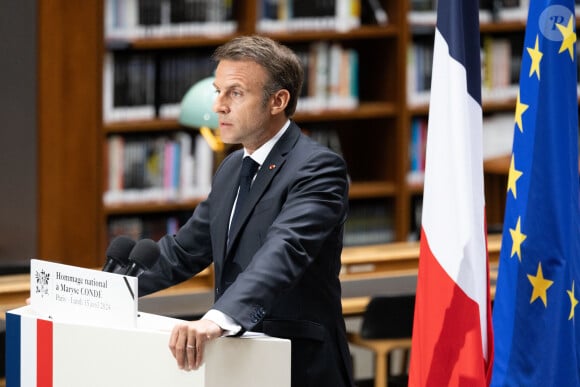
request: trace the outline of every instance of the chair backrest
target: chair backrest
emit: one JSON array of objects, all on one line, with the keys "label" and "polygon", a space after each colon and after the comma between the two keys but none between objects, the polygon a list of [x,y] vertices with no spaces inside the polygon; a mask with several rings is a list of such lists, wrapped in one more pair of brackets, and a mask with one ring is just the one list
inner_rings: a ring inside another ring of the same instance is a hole
[{"label": "chair backrest", "polygon": [[414,310],[415,299],[415,295],[400,295],[388,296],[378,295],[372,297],[363,315],[363,320],[360,334],[362,338],[369,339],[400,338],[410,338],[412,334]]},{"label": "chair backrest", "polygon": [[5,378],[6,374],[5,364],[6,360],[5,356],[6,350],[6,321],[2,318],[0,318],[0,378]]}]

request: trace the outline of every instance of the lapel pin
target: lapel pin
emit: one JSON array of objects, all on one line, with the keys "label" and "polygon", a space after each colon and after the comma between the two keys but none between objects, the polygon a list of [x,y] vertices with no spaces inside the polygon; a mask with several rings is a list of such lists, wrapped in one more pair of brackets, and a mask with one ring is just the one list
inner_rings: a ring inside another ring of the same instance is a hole
[{"label": "lapel pin", "polygon": [[269,166],[269,170],[272,170],[276,168],[276,165],[274,164],[270,164]]}]

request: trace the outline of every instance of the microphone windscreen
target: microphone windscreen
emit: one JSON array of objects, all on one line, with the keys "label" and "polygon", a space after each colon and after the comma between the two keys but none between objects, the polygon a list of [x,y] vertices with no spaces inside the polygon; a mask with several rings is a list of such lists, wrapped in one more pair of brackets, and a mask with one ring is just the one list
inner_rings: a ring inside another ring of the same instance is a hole
[{"label": "microphone windscreen", "polygon": [[115,260],[119,265],[126,266],[129,262],[129,256],[136,243],[134,240],[126,236],[118,236],[111,242],[107,249],[106,254],[106,258]]},{"label": "microphone windscreen", "polygon": [[129,260],[133,262],[141,268],[147,270],[151,268],[155,263],[158,259],[160,255],[160,249],[156,242],[150,239],[142,239],[137,242],[135,246],[131,251],[129,256]]}]

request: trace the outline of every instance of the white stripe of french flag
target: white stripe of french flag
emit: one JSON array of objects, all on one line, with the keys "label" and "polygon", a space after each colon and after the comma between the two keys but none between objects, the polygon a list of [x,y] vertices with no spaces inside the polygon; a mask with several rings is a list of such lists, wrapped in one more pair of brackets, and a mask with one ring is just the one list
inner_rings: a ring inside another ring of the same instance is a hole
[{"label": "white stripe of french flag", "polygon": [[438,5],[437,25],[435,36],[431,93],[429,112],[419,268],[416,297],[409,381],[409,386],[488,386],[493,354],[489,291],[486,224],[483,179],[481,82],[478,0],[439,0]]}]

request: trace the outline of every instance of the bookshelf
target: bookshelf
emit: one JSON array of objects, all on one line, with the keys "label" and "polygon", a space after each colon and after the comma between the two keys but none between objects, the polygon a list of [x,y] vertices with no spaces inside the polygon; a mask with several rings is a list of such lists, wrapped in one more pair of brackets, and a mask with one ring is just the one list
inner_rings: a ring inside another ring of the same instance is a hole
[{"label": "bookshelf", "polygon": [[[480,1],[480,40],[482,56],[482,83],[484,170],[487,222],[491,232],[500,232],[503,221],[508,165],[505,161],[511,153],[511,143],[513,135],[513,114],[519,83],[519,73],[529,0],[501,0],[492,2]],[[436,17],[436,2],[429,0],[412,0],[408,11],[409,35],[408,40],[407,85],[407,107],[404,119],[408,122],[410,143],[409,152],[410,168],[407,179],[411,201],[411,214],[420,209],[422,192],[422,176],[424,165],[424,144],[426,133],[429,99],[431,64]],[[417,223],[411,217],[411,229]]]},{"label": "bookshelf", "polygon": [[[400,117],[403,83],[400,75],[404,65],[406,4],[393,1],[382,1],[381,5],[388,16],[388,24],[354,20],[346,14],[338,18],[334,9],[321,11],[327,16],[298,18],[285,20],[266,18],[273,12],[261,9],[261,5],[272,4],[277,2],[241,1],[226,12],[232,15],[224,25],[215,27],[220,31],[202,37],[198,34],[172,34],[165,31],[176,29],[171,25],[163,31],[160,25],[145,33],[139,28],[117,28],[105,42],[105,57],[119,53],[141,55],[168,55],[173,52],[192,50],[211,52],[214,48],[238,34],[263,33],[293,48],[309,62],[315,54],[329,57],[336,48],[347,55],[355,54],[358,68],[356,96],[336,103],[336,99],[327,101],[313,98],[310,94],[301,99],[295,120],[305,131],[320,133],[336,137],[349,167],[352,184],[350,198],[354,216],[349,228],[353,233],[347,242],[354,244],[366,244],[366,235],[374,234],[370,241],[376,243],[404,240],[406,232],[405,222],[394,222],[404,217],[404,195],[400,185],[404,166],[398,161],[403,159],[402,151],[406,145]],[[108,120],[106,116],[103,125],[103,137],[144,133],[173,132],[182,130],[176,120],[155,113],[151,118],[151,110],[143,116],[133,120]],[[147,214],[191,211],[203,196],[186,200],[104,204],[103,217],[136,216]],[[315,1],[310,7],[326,7],[333,2]],[[357,1],[339,1],[349,10],[351,4],[364,6]],[[371,234],[365,223],[373,223]],[[308,77],[315,77],[307,68]],[[298,15],[297,9],[291,14]]]},{"label": "bookshelf", "polygon": [[[127,217],[182,216],[192,211],[204,196],[163,200],[105,203],[103,197],[108,188],[108,139],[113,136],[170,136],[182,130],[195,136],[197,131],[180,127],[176,118],[158,115],[154,107],[152,115],[128,120],[107,120],[103,113],[107,88],[103,83],[103,71],[108,53],[151,55],[155,58],[182,52],[209,52],[235,35],[258,33],[262,1],[241,0],[233,2],[230,31],[202,35],[158,33],[154,36],[139,35],[106,37],[106,0],[90,0],[79,2],[56,0],[38,3],[39,47],[38,79],[39,85],[39,144],[39,240],[38,257],[86,267],[101,267],[109,237],[108,224],[112,219]],[[263,33],[297,50],[310,47],[317,42],[337,43],[343,50],[353,50],[358,56],[358,87],[356,107],[338,107],[301,110],[293,118],[305,131],[328,132],[339,138],[341,151],[347,163],[352,181],[350,200],[354,214],[363,213],[355,222],[365,223],[366,213],[371,213],[380,235],[374,240],[362,240],[355,235],[353,245],[363,249],[368,242],[370,248],[377,243],[406,241],[417,222],[414,210],[422,194],[422,184],[408,182],[411,124],[414,118],[427,117],[428,104],[408,104],[407,57],[416,28],[411,19],[410,1],[381,0],[380,4],[388,16],[387,24],[363,21],[359,26],[310,29],[295,27],[267,29]],[[525,21],[511,21],[482,23],[482,33],[494,35],[524,31]],[[484,102],[484,111],[509,112],[513,107],[513,100]],[[503,204],[494,190],[493,201],[499,219]]]}]

